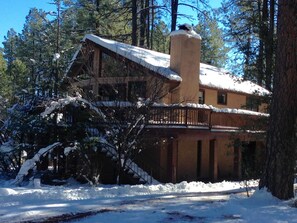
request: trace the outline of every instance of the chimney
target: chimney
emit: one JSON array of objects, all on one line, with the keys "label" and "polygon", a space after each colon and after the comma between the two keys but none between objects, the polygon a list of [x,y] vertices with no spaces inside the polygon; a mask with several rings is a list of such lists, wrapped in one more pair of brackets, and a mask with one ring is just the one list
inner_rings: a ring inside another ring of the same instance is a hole
[{"label": "chimney", "polygon": [[198,103],[199,99],[199,83],[200,61],[201,37],[194,31],[190,25],[186,24],[179,26],[179,30],[173,31],[170,35],[171,39],[170,54],[170,68],[181,76],[182,80],[181,84],[178,87],[172,94],[172,103]]}]

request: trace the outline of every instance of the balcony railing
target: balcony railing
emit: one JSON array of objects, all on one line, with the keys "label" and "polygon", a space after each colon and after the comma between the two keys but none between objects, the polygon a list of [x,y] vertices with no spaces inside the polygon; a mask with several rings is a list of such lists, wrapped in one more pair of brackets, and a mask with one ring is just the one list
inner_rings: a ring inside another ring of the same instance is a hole
[{"label": "balcony railing", "polygon": [[[265,114],[248,112],[248,111],[238,110],[234,112],[222,112],[225,110],[206,108],[201,108],[186,106],[154,106],[142,111],[139,111],[129,104],[120,104],[117,106],[113,104],[107,106],[105,105],[101,107],[99,104],[100,109],[105,109],[113,111],[110,113],[112,117],[119,116],[113,120],[114,119],[107,119],[110,125],[113,121],[121,123],[121,120],[124,120],[135,117],[131,117],[131,113],[138,112],[146,114],[146,124],[152,127],[171,127],[176,128],[180,127],[185,128],[194,128],[214,130],[241,130],[264,131],[266,130],[268,117]],[[121,112],[113,112],[119,110]],[[136,111],[131,111],[131,108]]]},{"label": "balcony railing", "polygon": [[148,120],[148,124],[159,125],[174,125],[195,126],[208,126],[210,122],[210,116],[211,110],[207,109],[201,109],[186,107],[153,107],[150,111],[149,119]]},{"label": "balcony railing", "polygon": [[150,114],[148,120],[149,125],[179,126],[190,127],[204,128],[213,129],[223,129],[236,130],[240,129],[253,130],[265,130],[266,126],[267,117],[265,116],[248,114],[244,113],[233,113],[217,112],[210,109],[201,108],[185,107],[154,107],[150,110]]}]

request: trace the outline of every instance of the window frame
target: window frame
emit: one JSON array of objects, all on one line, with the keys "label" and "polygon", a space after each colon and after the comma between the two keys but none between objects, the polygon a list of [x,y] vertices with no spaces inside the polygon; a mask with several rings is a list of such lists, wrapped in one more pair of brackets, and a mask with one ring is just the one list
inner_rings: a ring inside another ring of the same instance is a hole
[{"label": "window frame", "polygon": [[[217,104],[220,105],[227,105],[228,99],[228,93],[225,91],[217,91]],[[222,102],[221,99],[224,98],[224,99]],[[224,97],[221,96],[224,95]]]},{"label": "window frame", "polygon": [[[200,104],[206,104],[205,103],[205,90],[203,89],[199,89],[198,102]],[[200,98],[200,93],[202,93],[202,103],[201,103]]]}]

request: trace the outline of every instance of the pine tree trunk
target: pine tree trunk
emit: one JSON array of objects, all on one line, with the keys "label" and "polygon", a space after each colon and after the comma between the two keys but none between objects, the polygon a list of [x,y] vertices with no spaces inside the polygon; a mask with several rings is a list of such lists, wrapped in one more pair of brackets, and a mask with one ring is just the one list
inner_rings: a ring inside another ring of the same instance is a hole
[{"label": "pine tree trunk", "polygon": [[138,42],[137,37],[137,2],[136,0],[132,0],[132,45],[136,46],[137,44],[137,40]]},{"label": "pine tree trunk", "polygon": [[146,23],[146,14],[145,3],[144,1],[146,0],[141,0],[141,6],[140,23],[140,34],[139,45],[140,47],[144,47],[145,39]]},{"label": "pine tree trunk", "polygon": [[271,90],[272,86],[271,87],[272,82],[273,72],[273,62],[274,56],[273,58],[274,52],[274,40],[275,18],[274,20],[275,12],[275,2],[274,0],[270,0],[270,15],[269,28],[267,36],[266,56],[266,72],[265,76],[266,78],[265,82],[266,84],[266,88],[269,90]]},{"label": "pine tree trunk", "polygon": [[[264,46],[265,30],[264,32],[265,26],[266,25],[263,21],[265,18],[265,12],[264,8],[265,4],[262,4],[262,1],[258,1],[258,5],[259,23],[259,29],[260,27],[259,34],[259,51],[257,61],[257,68],[258,72],[257,81],[258,85],[262,86],[263,85],[264,73],[264,59],[263,61],[264,55]],[[267,0],[263,0],[266,1],[267,3]]]},{"label": "pine tree trunk", "polygon": [[146,45],[149,50],[150,47],[150,0],[145,0],[146,14]]},{"label": "pine tree trunk", "polygon": [[171,32],[176,30],[177,19],[178,5],[178,0],[171,0]]},{"label": "pine tree trunk", "polygon": [[154,25],[155,12],[154,5],[154,0],[151,0],[152,9],[151,10],[151,24],[150,39],[150,49],[153,49],[153,45],[154,31],[155,28]]},{"label": "pine tree trunk", "polygon": [[278,19],[276,66],[276,70],[274,80],[274,84],[270,116],[270,123],[267,135],[267,149],[266,160],[263,175],[260,181],[260,188],[266,187],[273,195],[281,199],[288,199],[294,196],[293,186],[294,178],[294,169],[296,164],[297,134],[296,136],[297,118],[297,40],[297,0],[279,0]]}]

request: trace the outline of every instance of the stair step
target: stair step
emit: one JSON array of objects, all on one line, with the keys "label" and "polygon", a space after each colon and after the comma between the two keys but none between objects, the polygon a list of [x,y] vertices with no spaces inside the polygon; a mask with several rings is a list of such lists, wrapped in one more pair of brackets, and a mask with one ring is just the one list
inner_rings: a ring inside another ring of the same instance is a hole
[{"label": "stair step", "polygon": [[[127,175],[128,176],[130,176],[132,182],[133,182],[137,184],[145,184],[149,182],[150,181],[145,179],[151,179],[151,176],[146,172],[140,168],[138,168],[140,167],[131,160],[129,158],[126,162],[126,167],[124,171]],[[111,147],[100,147],[103,154],[112,161],[118,161],[117,152]]]}]

